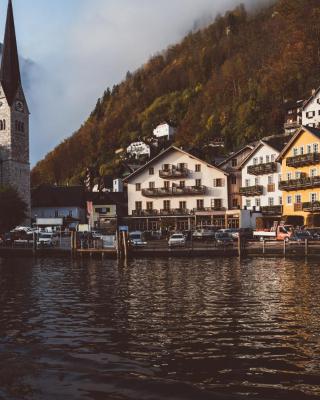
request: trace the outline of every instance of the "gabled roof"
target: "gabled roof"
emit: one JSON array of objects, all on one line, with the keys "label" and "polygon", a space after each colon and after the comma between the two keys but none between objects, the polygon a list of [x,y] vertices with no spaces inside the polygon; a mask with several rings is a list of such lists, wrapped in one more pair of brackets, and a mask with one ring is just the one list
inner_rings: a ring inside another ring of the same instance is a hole
[{"label": "gabled roof", "polygon": [[235,157],[239,156],[240,154],[246,150],[252,150],[254,149],[254,145],[246,145],[234,153],[233,153],[228,157],[220,163],[219,162],[218,167],[220,167],[225,164],[229,162]]},{"label": "gabled roof", "polygon": [[302,133],[306,131],[310,133],[316,137],[318,139],[320,139],[320,129],[315,128],[306,126],[301,126],[301,128],[297,130],[295,134],[293,135],[291,139],[282,150],[279,155],[277,159],[277,161],[281,161],[284,156],[296,140]]},{"label": "gabled roof", "polygon": [[309,105],[312,100],[315,99],[318,94],[319,94],[320,90],[320,85],[314,92],[305,102],[303,105],[303,110],[305,109],[307,105]]},{"label": "gabled roof", "polygon": [[18,89],[21,84],[21,79],[19,61],[17,46],[13,13],[13,9],[11,0],[9,0],[8,5],[7,18],[6,23],[2,57],[0,73],[0,80],[9,105],[11,106],[17,93]]},{"label": "gabled roof", "polygon": [[253,150],[243,161],[239,166],[239,169],[242,169],[245,164],[254,156],[261,147],[265,145],[270,147],[279,154],[286,145],[290,139],[292,135],[286,135],[282,134],[284,135],[276,135],[268,137],[261,139]]},{"label": "gabled roof", "polygon": [[124,182],[128,182],[134,177],[138,175],[144,171],[149,167],[155,162],[161,159],[166,156],[169,152],[174,151],[176,151],[186,155],[200,162],[205,164],[211,168],[223,173],[223,174],[227,176],[229,174],[224,171],[220,169],[220,168],[210,164],[205,161],[200,159],[189,153],[179,148],[174,146],[170,146],[162,152],[160,153],[143,166],[124,179]]}]

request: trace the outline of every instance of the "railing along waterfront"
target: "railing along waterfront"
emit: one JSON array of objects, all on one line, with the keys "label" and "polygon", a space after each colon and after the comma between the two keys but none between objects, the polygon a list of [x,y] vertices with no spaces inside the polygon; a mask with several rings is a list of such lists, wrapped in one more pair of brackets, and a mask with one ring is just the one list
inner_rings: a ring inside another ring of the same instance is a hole
[{"label": "railing along waterfront", "polygon": [[263,194],[263,186],[259,185],[254,185],[256,186],[242,187],[240,189],[240,195],[247,197],[249,197],[258,196]]},{"label": "railing along waterfront", "polygon": [[174,179],[187,178],[189,174],[189,172],[187,168],[183,167],[175,167],[173,166],[169,168],[163,168],[163,169],[159,171],[159,174],[160,178],[169,179]]},{"label": "railing along waterfront", "polygon": [[248,174],[255,175],[261,175],[273,173],[276,173],[278,168],[276,162],[270,162],[268,163],[260,164],[248,166],[247,170]]},{"label": "railing along waterfront", "polygon": [[305,154],[287,158],[286,161],[286,165],[289,167],[299,167],[311,165],[319,163],[320,161],[319,153],[307,153],[309,154]]},{"label": "railing along waterfront", "polygon": [[303,189],[315,188],[320,187],[320,176],[316,176],[314,177],[305,177],[298,179],[284,181],[280,181],[279,184],[279,189],[282,190],[287,191]]},{"label": "railing along waterfront", "polygon": [[142,189],[142,195],[146,197],[162,197],[175,196],[202,195],[206,194],[206,190],[207,190],[206,186],[189,186],[191,187],[185,186],[187,187],[182,187],[160,188],[154,188]]}]

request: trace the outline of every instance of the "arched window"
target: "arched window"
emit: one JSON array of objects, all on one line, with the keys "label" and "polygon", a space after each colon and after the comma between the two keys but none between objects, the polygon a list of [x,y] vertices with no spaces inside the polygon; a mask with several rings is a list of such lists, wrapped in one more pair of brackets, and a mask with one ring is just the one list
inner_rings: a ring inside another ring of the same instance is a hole
[{"label": "arched window", "polygon": [[0,130],[3,130],[3,123],[1,119],[0,122]]},{"label": "arched window", "polygon": [[7,129],[6,128],[6,120],[3,120],[3,130]]}]

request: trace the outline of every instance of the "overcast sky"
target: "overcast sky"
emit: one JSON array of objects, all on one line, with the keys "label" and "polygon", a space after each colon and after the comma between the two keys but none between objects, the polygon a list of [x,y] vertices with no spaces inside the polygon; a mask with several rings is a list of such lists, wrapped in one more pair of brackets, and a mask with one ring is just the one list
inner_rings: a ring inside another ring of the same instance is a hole
[{"label": "overcast sky", "polygon": [[[53,0],[13,0],[19,52],[23,58],[33,60],[34,66],[28,71],[29,82],[24,82],[31,115],[31,161],[33,165],[57,144],[77,130],[91,112],[97,100],[106,88],[122,80],[128,70],[133,71],[155,53],[178,41],[194,26],[194,22],[223,12],[241,2],[234,0]],[[3,36],[7,0],[0,0],[0,31]],[[246,4],[259,4],[264,0],[244,0]]]}]

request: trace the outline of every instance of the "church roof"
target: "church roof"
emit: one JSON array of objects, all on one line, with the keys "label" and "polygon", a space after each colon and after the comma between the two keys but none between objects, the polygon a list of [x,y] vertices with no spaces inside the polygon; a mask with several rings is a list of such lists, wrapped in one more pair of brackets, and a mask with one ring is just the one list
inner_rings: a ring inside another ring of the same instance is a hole
[{"label": "church roof", "polygon": [[21,83],[21,79],[17,46],[13,13],[13,9],[11,0],[9,0],[8,5],[7,17],[5,31],[1,65],[0,74],[0,81],[2,85],[4,91],[9,105],[13,105],[12,104],[17,93],[19,87]]}]

